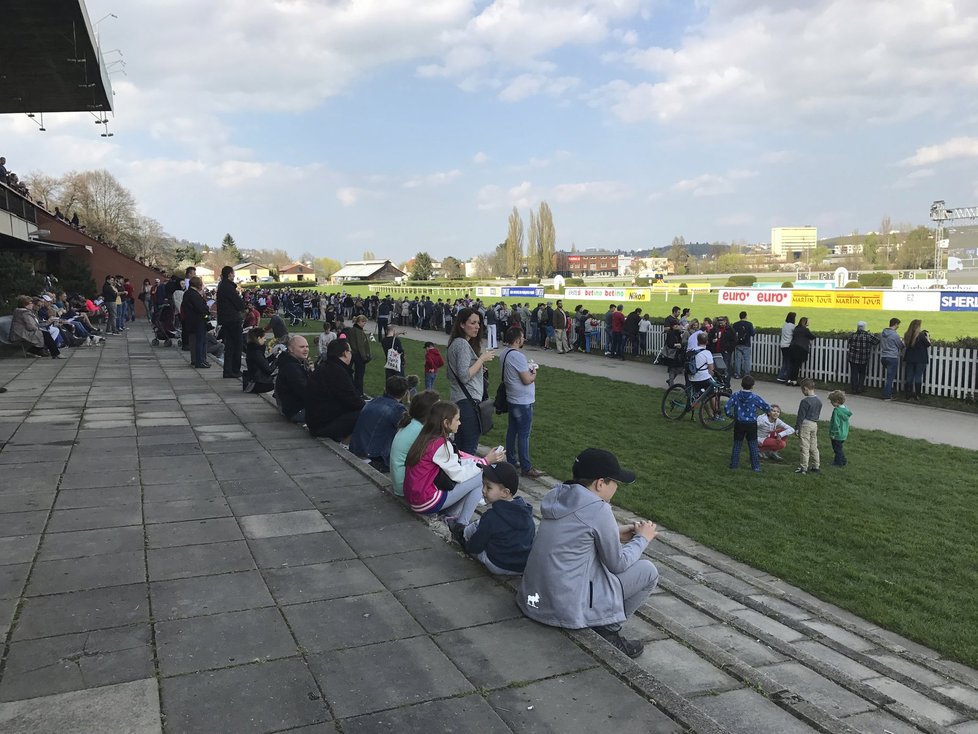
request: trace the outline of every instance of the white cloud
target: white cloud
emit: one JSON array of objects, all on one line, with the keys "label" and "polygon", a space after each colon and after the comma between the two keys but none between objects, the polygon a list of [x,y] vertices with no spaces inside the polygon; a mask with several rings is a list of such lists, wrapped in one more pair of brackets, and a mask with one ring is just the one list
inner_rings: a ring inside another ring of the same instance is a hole
[{"label": "white cloud", "polygon": [[355,187],[342,187],[336,191],[336,197],[344,207],[350,207],[355,206],[364,192],[362,190]]},{"label": "white cloud", "polygon": [[457,169],[443,172],[437,172],[412,178],[405,182],[402,186],[407,189],[424,188],[429,188],[447,184],[457,179],[462,175],[461,171]]},{"label": "white cloud", "polygon": [[797,157],[795,152],[783,150],[779,150],[777,151],[770,151],[761,155],[761,161],[765,163],[774,164],[789,163],[794,161]]},{"label": "white cloud", "polygon": [[712,196],[731,193],[735,191],[735,182],[755,177],[759,172],[743,169],[735,169],[723,174],[708,173],[689,179],[683,179],[673,184],[672,189],[679,192],[691,194],[696,197]]},{"label": "white cloud", "polygon": [[944,143],[935,145],[918,148],[914,155],[901,161],[902,165],[909,166],[925,166],[953,159],[978,157],[978,137],[956,137]]},{"label": "white cloud", "polygon": [[473,157],[473,163],[477,165],[482,165],[489,161],[489,156],[485,153],[479,150]]},{"label": "white cloud", "polygon": [[622,56],[633,69],[648,78],[635,82],[619,79],[605,84],[596,98],[607,101],[619,119],[629,122],[652,120],[671,123],[681,121],[701,127],[760,124],[791,125],[834,121],[837,126],[891,120],[933,112],[935,102],[956,94],[973,94],[978,83],[978,56],[974,52],[974,40],[978,35],[978,17],[973,0],[867,0],[856,5],[850,0],[813,0],[809,2],[754,3],[743,0],[713,0],[702,23],[689,28],[675,48],[655,47],[630,49]]},{"label": "white cloud", "polygon": [[538,74],[523,74],[513,79],[500,92],[498,96],[504,102],[516,102],[540,94],[546,94],[553,97],[559,97],[579,84],[579,79],[572,77],[563,77],[553,78]]},{"label": "white cloud", "polygon": [[602,202],[616,201],[628,197],[630,193],[628,186],[622,182],[614,181],[592,181],[588,182],[560,184],[554,187],[553,192],[554,200],[561,203],[568,203],[586,199]]},{"label": "white cloud", "polygon": [[485,185],[477,193],[477,205],[478,209],[486,211],[511,208],[515,206],[519,208],[534,206],[543,198],[536,191],[528,180],[506,189],[496,185]]}]

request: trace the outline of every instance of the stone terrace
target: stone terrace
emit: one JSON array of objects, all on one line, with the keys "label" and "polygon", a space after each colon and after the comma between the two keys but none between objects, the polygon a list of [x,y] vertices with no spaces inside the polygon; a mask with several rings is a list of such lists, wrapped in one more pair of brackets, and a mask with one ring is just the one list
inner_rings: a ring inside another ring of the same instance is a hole
[{"label": "stone terrace", "polygon": [[[0,675],[0,730],[7,732],[379,732],[588,732],[621,725],[641,732],[978,732],[978,674],[674,533],[664,531],[648,551],[662,572],[661,589],[629,624],[628,634],[646,641],[646,652],[631,662],[589,631],[563,632],[522,619],[510,588],[447,543],[442,526],[419,521],[387,492],[387,480],[343,452],[282,421],[268,402],[212,371],[192,370],[179,349],[152,348],[143,322],[101,348],[70,350],[67,361],[0,359],[0,443],[0,631],[5,635]],[[525,493],[537,505],[548,484],[529,482]]]}]

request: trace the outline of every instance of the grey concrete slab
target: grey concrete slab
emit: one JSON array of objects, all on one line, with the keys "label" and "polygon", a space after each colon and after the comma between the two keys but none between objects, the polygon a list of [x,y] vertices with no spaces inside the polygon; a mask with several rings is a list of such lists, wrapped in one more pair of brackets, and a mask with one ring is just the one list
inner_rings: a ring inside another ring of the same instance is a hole
[{"label": "grey concrete slab", "polygon": [[229,496],[227,502],[235,516],[242,516],[268,514],[306,510],[316,510],[313,504],[299,489],[283,489],[273,492],[256,494]]},{"label": "grey concrete slab", "polygon": [[762,614],[750,609],[734,610],[732,614],[757,628],[762,632],[784,641],[789,642],[804,639],[805,635]]},{"label": "grey concrete slab", "polygon": [[383,590],[384,586],[376,576],[358,559],[283,568],[266,569],[263,573],[270,590],[280,604],[295,604],[304,602],[370,593]]},{"label": "grey concrete slab", "polygon": [[964,705],[973,711],[978,711],[978,691],[958,684],[949,684],[935,688],[934,690]]},{"label": "grey concrete slab", "polygon": [[280,658],[294,657],[297,653],[295,642],[278,609],[268,608],[232,612],[156,623],[156,639],[161,671],[166,676],[232,666]]},{"label": "grey concrete slab", "polygon": [[142,524],[142,506],[136,504],[76,509],[54,510],[47,528],[47,533],[52,533],[115,527]]},{"label": "grey concrete slab", "polygon": [[843,718],[843,723],[851,727],[862,734],[919,734],[920,730],[886,713],[877,710]]},{"label": "grey concrete slab", "polygon": [[19,598],[22,594],[25,582],[31,567],[31,563],[19,563],[15,564],[10,564],[0,565],[0,600],[12,599]]},{"label": "grey concrete slab", "polygon": [[508,587],[502,586],[489,577],[478,577],[453,582],[397,591],[396,596],[429,633],[435,633],[497,621],[521,617],[522,613],[516,605],[513,593]]},{"label": "grey concrete slab", "polygon": [[688,648],[673,640],[664,640],[649,643],[640,657],[636,658],[636,663],[679,693],[686,695],[697,695],[714,691],[727,690],[740,687],[740,683]]},{"label": "grey concrete slab", "polygon": [[59,493],[54,507],[59,510],[124,505],[139,505],[142,501],[142,494],[139,485],[132,485],[127,487],[101,487],[89,489],[80,489],[66,490]]},{"label": "grey concrete slab", "polygon": [[[35,476],[18,476],[16,482],[5,483],[0,490],[0,494],[29,492],[38,491],[47,491],[55,489],[59,486],[61,474],[44,474]],[[9,471],[9,464],[3,468]],[[8,473],[8,477],[14,475]]]},{"label": "grey concrete slab", "polygon": [[[938,686],[945,685],[950,682],[948,678],[897,655],[885,653],[869,652],[868,655],[888,667],[926,686]],[[878,677],[879,673],[875,673],[864,677]]]},{"label": "grey concrete slab", "polygon": [[465,734],[509,734],[513,731],[504,723],[481,696],[475,694],[446,700],[439,700],[343,720],[342,724],[345,734],[372,734],[391,731],[410,732],[423,732],[427,734],[460,734],[460,727],[464,727]]},{"label": "grey concrete slab", "polygon": [[328,507],[318,504],[333,527],[339,530],[362,528],[385,528],[399,523],[416,522],[416,518],[409,508],[402,502],[386,497],[370,497],[360,504],[342,508]]},{"label": "grey concrete slab", "polygon": [[13,641],[111,628],[147,622],[149,609],[145,584],[136,584],[128,586],[118,586],[29,598],[25,600],[12,639]]},{"label": "grey concrete slab", "polygon": [[154,677],[154,670],[151,631],[148,623],[119,628],[15,642],[11,645],[3,678],[0,684],[0,700],[9,701],[101,686]]},{"label": "grey concrete slab", "polygon": [[303,449],[283,451],[279,450],[272,452],[272,457],[287,468],[291,475],[297,475],[330,472],[342,469],[349,469],[348,465],[323,446],[318,445]]},{"label": "grey concrete slab", "polygon": [[140,680],[81,691],[68,692],[21,701],[0,704],[0,729],[7,734],[39,734],[43,732],[125,732],[129,734],[158,734],[162,731],[157,683],[154,677]]},{"label": "grey concrete slab", "polygon": [[712,626],[700,627],[695,630],[696,634],[702,637],[750,665],[756,667],[784,661],[786,657],[760,642],[739,632],[728,625],[722,624],[717,624]]},{"label": "grey concrete slab", "polygon": [[427,636],[411,638],[335,651],[309,656],[310,668],[322,687],[335,714],[339,719],[474,691],[473,687]]},{"label": "grey concrete slab", "polygon": [[485,571],[481,565],[449,547],[442,540],[436,540],[440,547],[363,559],[364,562],[383,583],[388,589],[397,590],[425,586],[476,577],[484,577]]},{"label": "grey concrete slab", "polygon": [[243,536],[237,522],[233,517],[225,517],[200,520],[150,525],[146,526],[146,532],[149,548],[159,548],[220,542],[243,539]]},{"label": "grey concrete slab", "polygon": [[0,523],[0,538],[39,534],[44,527],[49,511],[30,511],[4,514]]},{"label": "grey concrete slab", "polygon": [[717,620],[674,596],[667,593],[653,594],[645,603],[667,616],[673,621],[688,628],[695,628],[715,624]]},{"label": "grey concrete slab", "polygon": [[881,677],[865,680],[866,684],[887,695],[921,715],[939,724],[946,726],[964,721],[967,717],[960,713],[929,698],[923,694],[918,692],[891,679]]},{"label": "grey concrete slab", "polygon": [[89,448],[87,442],[77,444],[67,465],[66,472],[72,474],[85,474],[91,472],[99,472],[106,469],[117,471],[133,471],[139,469],[139,459],[134,446],[109,446],[93,448]]},{"label": "grey concrete slab", "polygon": [[524,687],[504,688],[488,695],[489,704],[514,731],[527,732],[535,734],[555,734],[562,732],[640,731],[649,734],[678,734],[683,728],[615,678],[604,671],[590,670],[533,683]]},{"label": "grey concrete slab", "polygon": [[149,549],[146,555],[150,581],[155,581],[196,576],[220,574],[230,572],[252,570],[256,567],[247,544],[242,540],[224,542]]},{"label": "grey concrete slab", "polygon": [[252,494],[259,494],[286,489],[294,489],[298,486],[291,477],[282,475],[273,479],[265,479],[260,482],[256,482],[248,480],[223,480],[218,483],[227,497]]},{"label": "grey concrete slab", "polygon": [[7,444],[0,453],[0,465],[7,466],[13,464],[44,463],[50,463],[67,461],[69,455],[72,450],[71,446],[47,446],[43,451],[39,451],[30,445],[22,446],[11,445]]},{"label": "grey concrete slab", "polygon": [[26,590],[26,596],[36,596],[139,583],[145,581],[145,562],[143,550],[135,550],[118,553],[101,555],[91,557],[44,561],[36,563]]},{"label": "grey concrete slab", "polygon": [[805,640],[792,643],[792,647],[820,661],[829,665],[855,680],[865,680],[871,678],[879,677],[880,673],[818,642]]},{"label": "grey concrete slab", "polygon": [[195,441],[166,442],[162,441],[155,443],[140,444],[139,449],[139,455],[141,458],[148,457],[169,457],[173,459],[175,467],[180,459],[175,457],[202,455],[202,450],[199,444]]},{"label": "grey concrete slab", "polygon": [[[43,462],[25,463],[14,463],[5,465],[4,473],[11,480],[9,488],[19,491],[23,491],[20,485],[22,480],[27,478],[44,477],[61,474],[64,470],[65,462],[48,460]],[[38,453],[44,454],[43,450]]]},{"label": "grey concrete slab", "polygon": [[814,734],[816,730],[797,719],[760,694],[750,689],[740,689],[697,699],[696,704],[717,721],[723,722],[723,726],[733,734]]},{"label": "grey concrete slab", "polygon": [[179,470],[182,476],[194,475],[197,471],[210,471],[210,461],[201,453],[196,453],[176,460],[168,456],[143,456],[140,451],[139,467],[144,477],[143,483],[161,483],[154,481],[146,482],[146,476],[169,475],[175,469]]},{"label": "grey concrete slab", "polygon": [[92,470],[74,474],[65,474],[62,479],[61,489],[86,489],[96,487],[117,487],[138,484],[139,480],[138,471],[127,469],[121,470],[105,468],[97,470]]},{"label": "grey concrete slab", "polygon": [[31,561],[33,558],[39,544],[40,536],[39,534],[16,536],[0,537],[0,563],[6,563],[17,564]]},{"label": "grey concrete slab", "polygon": [[329,720],[330,716],[315,682],[301,661],[294,658],[162,679],[163,705],[167,723],[167,731],[180,734],[226,732],[241,734],[273,732]]},{"label": "grey concrete slab", "polygon": [[403,554],[407,552],[431,548],[445,544],[421,522],[398,522],[381,528],[369,526],[345,529],[341,534],[349,545],[362,557],[378,556],[393,554]]},{"label": "grey concrete slab", "polygon": [[[306,495],[318,505],[322,510],[331,514],[339,514],[344,510],[357,510],[362,506],[384,501],[401,502],[393,499],[376,485],[358,472],[340,483],[335,483],[332,478],[324,478],[319,475],[299,476],[294,477],[295,482]],[[401,504],[407,511],[407,505]]]},{"label": "grey concrete slab", "polygon": [[804,623],[806,627],[815,633],[826,637],[840,643],[853,650],[858,651],[866,651],[876,648],[876,644],[867,639],[852,633],[834,624],[818,620],[811,620]]},{"label": "grey concrete slab", "polygon": [[[597,662],[586,654],[558,630],[538,624],[528,619],[521,618],[442,633],[433,639],[445,654],[477,687],[491,689],[502,688],[514,681],[529,681],[548,678],[597,666]],[[542,656],[540,650],[547,650]]]},{"label": "grey concrete slab", "polygon": [[88,530],[60,533],[48,533],[44,537],[38,557],[38,561],[46,561],[71,558],[91,557],[124,552],[142,550],[144,543],[143,528],[138,525],[112,528]]},{"label": "grey concrete slab", "polygon": [[51,489],[28,492],[16,492],[0,494],[0,515],[7,513],[17,512],[46,511],[50,509],[54,503],[56,490]]},{"label": "grey concrete slab", "polygon": [[259,573],[245,572],[195,577],[150,583],[154,617],[158,620],[172,619],[271,606],[274,602]]},{"label": "grey concrete slab", "polygon": [[245,516],[238,518],[243,532],[247,538],[264,538],[329,531],[333,529],[318,510],[299,511]]},{"label": "grey concrete slab", "polygon": [[146,524],[172,523],[193,520],[198,520],[230,516],[231,511],[223,497],[207,497],[201,498],[154,502],[144,502],[143,509]]},{"label": "grey concrete slab", "polygon": [[[143,499],[147,502],[168,502],[173,500],[210,498],[223,496],[219,483],[213,481],[194,481],[149,485],[143,485]],[[170,482],[176,481],[177,477],[169,477]]]},{"label": "grey concrete slab", "polygon": [[873,710],[875,706],[796,662],[785,662],[765,667],[764,673],[832,716],[842,717]]},{"label": "grey concrete slab", "polygon": [[[196,482],[215,481],[215,476],[209,467],[184,468],[181,461],[166,469],[143,469],[140,473],[140,483],[145,486],[171,484],[177,481],[189,481]],[[181,458],[188,459],[195,459],[200,457],[195,455]],[[173,458],[171,457],[146,457],[150,458]]]},{"label": "grey concrete slab", "polygon": [[283,611],[300,645],[309,652],[318,652],[353,647],[423,635],[424,631],[406,609],[387,591],[375,593],[344,597],[285,607]]},{"label": "grey concrete slab", "polygon": [[281,536],[272,538],[250,539],[248,543],[255,559],[261,568],[291,567],[356,558],[356,554],[335,531],[294,536]]}]

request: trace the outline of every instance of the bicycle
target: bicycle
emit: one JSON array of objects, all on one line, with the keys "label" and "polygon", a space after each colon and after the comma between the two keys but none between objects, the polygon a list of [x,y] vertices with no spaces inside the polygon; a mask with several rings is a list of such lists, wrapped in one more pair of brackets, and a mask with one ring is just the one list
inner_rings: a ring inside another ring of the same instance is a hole
[{"label": "bicycle", "polygon": [[699,408],[699,420],[704,427],[713,430],[727,430],[733,426],[734,419],[726,414],[725,407],[732,393],[730,389],[712,379],[710,384],[706,389],[694,396],[692,384],[682,385],[674,385],[667,390],[662,400],[662,414],[666,419],[678,421],[688,413],[692,414]]}]

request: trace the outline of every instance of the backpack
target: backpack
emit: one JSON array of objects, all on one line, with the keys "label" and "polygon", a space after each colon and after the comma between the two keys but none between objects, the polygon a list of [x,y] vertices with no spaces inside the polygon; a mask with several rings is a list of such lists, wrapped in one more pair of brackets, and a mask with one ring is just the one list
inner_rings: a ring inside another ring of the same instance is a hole
[{"label": "backpack", "polygon": [[699,369],[696,363],[696,358],[698,354],[707,350],[703,349],[699,349],[687,352],[685,359],[685,374],[691,377],[697,373]]},{"label": "backpack", "polygon": [[746,345],[749,339],[749,329],[744,325],[735,324],[733,328],[736,336],[736,345]]}]

